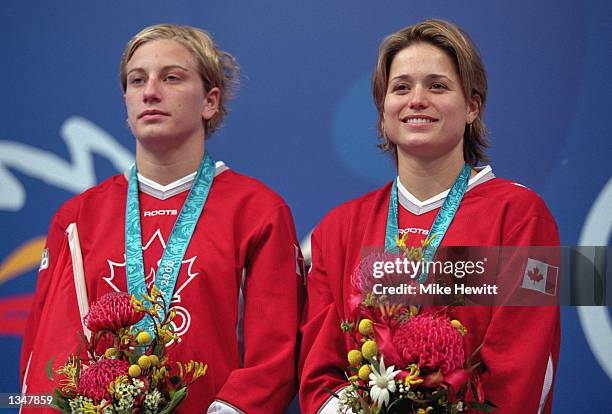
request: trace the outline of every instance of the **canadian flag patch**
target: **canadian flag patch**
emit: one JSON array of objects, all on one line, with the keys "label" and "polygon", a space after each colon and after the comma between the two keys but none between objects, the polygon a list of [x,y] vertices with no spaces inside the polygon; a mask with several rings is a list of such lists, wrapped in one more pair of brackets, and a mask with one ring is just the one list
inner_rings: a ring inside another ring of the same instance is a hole
[{"label": "canadian flag patch", "polygon": [[524,288],[534,290],[552,296],[556,295],[559,272],[559,267],[553,266],[543,262],[530,258],[528,258],[521,287]]}]

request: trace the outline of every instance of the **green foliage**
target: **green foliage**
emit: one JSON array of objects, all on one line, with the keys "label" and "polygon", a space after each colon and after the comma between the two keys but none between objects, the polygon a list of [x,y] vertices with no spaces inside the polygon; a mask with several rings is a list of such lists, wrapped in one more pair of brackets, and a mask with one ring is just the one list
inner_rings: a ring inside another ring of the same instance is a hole
[{"label": "green foliage", "polygon": [[163,411],[160,412],[160,414],[168,414],[172,413],[174,409],[178,406],[187,395],[187,391],[186,387],[182,387],[175,392],[171,400]]},{"label": "green foliage", "polygon": [[52,365],[55,359],[55,357],[52,357],[48,362],[46,366],[46,374],[48,378],[52,381],[54,381],[54,378]]}]

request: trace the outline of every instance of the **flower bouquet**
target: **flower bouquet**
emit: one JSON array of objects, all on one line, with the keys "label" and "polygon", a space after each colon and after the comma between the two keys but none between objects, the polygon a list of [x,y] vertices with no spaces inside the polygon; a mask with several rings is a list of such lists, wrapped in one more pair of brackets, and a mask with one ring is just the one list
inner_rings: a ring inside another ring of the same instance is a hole
[{"label": "flower bouquet", "polygon": [[[419,312],[417,306],[392,303],[385,296],[368,293],[364,299],[353,299],[353,320],[344,321],[340,328],[349,335],[354,346],[348,353],[347,377],[350,385],[338,394],[333,393],[339,398],[338,413],[383,414],[454,414],[465,413],[468,409],[492,413],[496,407],[493,403],[485,399],[478,372],[480,362],[471,363],[480,348],[479,346],[467,360],[464,355],[463,338],[468,332],[459,320],[450,320],[445,311],[449,308],[442,308],[438,311]],[[403,237],[397,243],[403,253],[411,260],[423,260],[422,249],[429,241],[424,241],[419,248],[407,248]]]},{"label": "flower bouquet", "polygon": [[[51,406],[65,413],[99,413],[103,414],[126,413],[134,414],[139,413],[152,414],[173,412],[186,396],[188,386],[206,373],[207,365],[196,361],[170,363],[165,346],[178,339],[173,332],[171,323],[175,315],[173,308],[166,312],[160,312],[165,306],[165,302],[159,290],[154,285],[150,295],[143,295],[142,301],[123,292],[115,292],[104,295],[95,302],[84,319],[84,323],[91,332],[91,340],[84,337],[77,353],[69,357],[65,364],[54,371],[51,360],[47,366],[47,376],[57,384]],[[149,318],[154,332],[154,338],[146,330],[139,330],[134,326],[145,317]]]}]

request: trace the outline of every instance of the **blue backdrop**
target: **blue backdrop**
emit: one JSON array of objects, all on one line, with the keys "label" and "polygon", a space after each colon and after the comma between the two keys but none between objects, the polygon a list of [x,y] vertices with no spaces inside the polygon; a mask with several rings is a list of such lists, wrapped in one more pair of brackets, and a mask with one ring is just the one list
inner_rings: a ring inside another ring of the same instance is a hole
[{"label": "blue backdrop", "polygon": [[[504,2],[390,1],[381,2],[333,1],[288,2],[265,0],[254,2],[143,1],[121,2],[45,2],[3,0],[0,12],[3,28],[0,113],[0,222],[2,233],[0,244],[0,392],[18,392],[18,358],[23,327],[34,287],[42,240],[53,213],[66,199],[130,164],[135,144],[125,122],[126,116],[117,76],[119,58],[126,41],[143,26],[163,22],[195,25],[209,30],[221,46],[235,55],[242,67],[242,84],[225,125],[208,143],[212,154],[236,170],[259,178],[283,196],[294,212],[299,237],[304,239],[326,212],[340,203],[378,187],[395,176],[392,162],[376,149],[375,114],[369,91],[369,75],[375,64],[377,46],[386,34],[427,17],[452,19],[471,34],[481,51],[489,74],[490,94],[485,120],[491,132],[491,158],[496,175],[514,179],[541,194],[557,220],[563,244],[608,245],[612,223],[611,136],[612,3],[605,1],[525,1]],[[556,386],[554,413],[603,412],[611,406],[612,335],[609,308],[562,309],[562,350]]]}]

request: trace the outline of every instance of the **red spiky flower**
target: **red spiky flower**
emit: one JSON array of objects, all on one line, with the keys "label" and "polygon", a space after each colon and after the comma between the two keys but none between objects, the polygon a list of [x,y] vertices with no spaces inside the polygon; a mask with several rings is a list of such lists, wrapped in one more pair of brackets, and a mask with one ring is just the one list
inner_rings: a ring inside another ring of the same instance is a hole
[{"label": "red spiky flower", "polygon": [[94,302],[84,320],[86,326],[94,333],[100,331],[106,330],[116,332],[121,328],[128,327],[135,324],[144,317],[144,313],[135,310],[131,302],[131,296],[125,292],[112,292],[104,295]]},{"label": "red spiky flower", "polygon": [[406,365],[413,363],[428,371],[440,371],[445,375],[452,372],[461,367],[465,361],[462,336],[456,328],[452,326],[448,318],[426,313],[415,316],[402,325],[395,331],[392,342],[398,352],[402,357]]},{"label": "red spiky flower", "polygon": [[109,390],[109,384],[114,381],[117,377],[128,375],[128,370],[130,365],[127,361],[115,359],[102,359],[93,363],[82,372],[77,387],[79,394],[92,399],[94,404],[98,404],[103,400],[111,401]]}]

